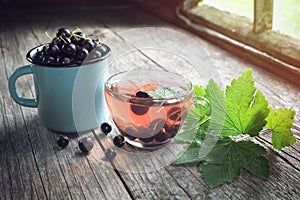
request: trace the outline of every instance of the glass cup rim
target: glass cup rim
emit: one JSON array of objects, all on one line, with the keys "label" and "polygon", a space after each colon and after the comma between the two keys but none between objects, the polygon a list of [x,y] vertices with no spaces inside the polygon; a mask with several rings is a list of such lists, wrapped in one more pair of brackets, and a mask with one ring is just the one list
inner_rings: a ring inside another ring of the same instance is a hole
[{"label": "glass cup rim", "polygon": [[[157,103],[161,105],[165,102],[174,103],[181,102],[188,98],[188,97],[192,96],[193,92],[194,86],[191,81],[185,78],[181,75],[174,72],[172,72],[165,70],[158,70],[138,69],[134,69],[132,70],[128,70],[116,73],[108,78],[104,85],[105,85],[105,89],[111,94],[129,102],[129,101],[134,102],[137,100],[137,102],[144,104],[155,103]],[[188,90],[177,96],[164,98],[155,98],[151,97],[147,98],[133,96],[114,91],[111,89],[110,85],[111,85],[110,81],[114,78],[120,75],[128,73],[134,71],[138,71],[142,72],[143,71],[148,73],[161,71],[162,72],[171,74],[180,78],[186,82]]]}]

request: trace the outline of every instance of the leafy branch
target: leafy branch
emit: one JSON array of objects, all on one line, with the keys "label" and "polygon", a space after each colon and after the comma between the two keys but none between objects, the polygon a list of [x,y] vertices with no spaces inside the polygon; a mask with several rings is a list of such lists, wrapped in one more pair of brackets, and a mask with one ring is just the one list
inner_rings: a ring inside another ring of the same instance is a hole
[{"label": "leafy branch", "polygon": [[193,90],[197,100],[191,108],[183,127],[183,132],[177,135],[175,139],[190,143],[188,147],[171,163],[175,165],[187,163],[200,163],[198,170],[202,173],[204,179],[209,187],[215,187],[226,182],[232,182],[239,174],[242,167],[254,175],[266,180],[270,174],[270,167],[266,157],[267,151],[261,146],[250,140],[243,139],[238,141],[236,138],[245,135],[252,137],[258,136],[263,129],[268,129],[272,131],[272,145],[276,150],[280,150],[295,143],[296,139],[291,131],[294,121],[295,112],[291,109],[283,108],[276,110],[269,106],[267,101],[262,92],[258,91],[254,84],[251,69],[244,72],[239,78],[233,80],[224,93],[212,79],[206,87],[196,86]]}]

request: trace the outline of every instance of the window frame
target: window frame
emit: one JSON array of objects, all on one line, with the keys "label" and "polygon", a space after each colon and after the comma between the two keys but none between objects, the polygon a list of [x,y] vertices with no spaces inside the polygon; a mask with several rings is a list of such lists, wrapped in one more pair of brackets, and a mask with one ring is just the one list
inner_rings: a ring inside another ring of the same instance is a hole
[{"label": "window frame", "polygon": [[[159,17],[188,30],[217,45],[229,52],[250,62],[259,67],[263,68],[284,78],[295,85],[300,86],[300,41],[289,36],[273,31],[268,28],[265,30],[255,30],[253,26],[254,24],[250,19],[219,10],[210,6],[205,6],[210,8],[202,10],[204,14],[207,10],[211,15],[201,15],[191,12],[195,9],[200,9],[197,7],[199,0],[161,0],[157,1],[137,0],[129,0],[129,1],[142,8],[151,12]],[[236,26],[232,27],[230,20],[240,22]],[[219,16],[220,20],[211,20],[207,17]],[[268,0],[253,0],[259,2]],[[210,13],[211,9],[214,9],[214,13]]]},{"label": "window frame", "polygon": [[[220,10],[211,6],[206,5],[198,6],[199,0],[185,0],[176,8],[176,15],[183,25],[191,30],[224,47],[231,51],[233,51],[243,57],[247,57],[251,59],[255,59],[255,57],[249,57],[249,54],[257,56],[262,61],[256,63],[265,68],[299,85],[300,71],[300,41],[290,36],[272,30],[273,14],[273,0],[254,0],[254,21],[244,17]],[[237,47],[236,51],[227,45],[229,45]],[[208,28],[206,31],[204,27]]]}]

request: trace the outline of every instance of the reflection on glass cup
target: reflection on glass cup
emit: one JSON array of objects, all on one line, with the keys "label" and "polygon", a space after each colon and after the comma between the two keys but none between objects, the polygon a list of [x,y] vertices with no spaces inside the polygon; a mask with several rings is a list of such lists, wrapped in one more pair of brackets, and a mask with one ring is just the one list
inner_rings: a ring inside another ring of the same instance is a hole
[{"label": "reflection on glass cup", "polygon": [[105,96],[108,107],[113,120],[120,133],[125,137],[127,142],[134,146],[146,149],[154,149],[159,148],[170,142],[173,137],[178,133],[186,117],[192,103],[193,89],[192,83],[180,75],[172,72],[158,70],[154,71],[144,70],[133,70],[116,74],[109,78],[105,84]]}]

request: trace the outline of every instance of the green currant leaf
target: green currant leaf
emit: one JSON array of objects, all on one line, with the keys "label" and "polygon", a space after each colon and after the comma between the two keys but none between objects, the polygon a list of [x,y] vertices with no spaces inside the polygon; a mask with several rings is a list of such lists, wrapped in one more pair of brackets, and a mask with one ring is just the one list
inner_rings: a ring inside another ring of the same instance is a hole
[{"label": "green currant leaf", "polygon": [[204,97],[206,93],[206,88],[198,85],[194,85],[194,96],[197,97]]},{"label": "green currant leaf", "polygon": [[202,172],[202,176],[206,183],[210,188],[213,188],[226,182],[232,182],[236,176],[237,177],[239,175],[239,171],[238,168],[233,168],[228,164],[230,163],[220,164],[213,164],[205,163],[205,162],[200,164],[198,171]]},{"label": "green currant leaf", "polygon": [[268,178],[270,174],[269,165],[267,160],[264,155],[267,153],[265,149],[257,144],[256,144],[251,141],[244,141],[236,142],[228,138],[221,138],[208,155],[204,159],[204,160],[199,167],[199,171],[201,171],[205,181],[209,187],[215,187],[226,182],[232,182],[240,173],[241,168],[244,168],[252,173],[252,174],[264,179]]},{"label": "green currant leaf", "polygon": [[207,86],[206,91],[206,97],[208,100],[210,104],[210,115],[209,126],[210,132],[214,132],[216,134],[220,135],[223,128],[226,115],[226,109],[224,92],[218,86],[215,81],[211,80],[210,80]]},{"label": "green currant leaf", "polygon": [[247,70],[237,79],[233,80],[230,86],[227,86],[226,91],[226,110],[227,114],[224,126],[226,127],[222,133],[222,135],[227,136],[233,135],[234,136],[241,134],[248,134],[251,136],[257,136],[266,124],[265,118],[267,117],[269,112],[268,103],[264,96],[261,92],[256,90],[253,79],[251,70]]},{"label": "green currant leaf", "polygon": [[[226,89],[226,98],[224,103],[223,98],[215,95],[210,98],[212,110],[212,125],[216,126],[216,128],[222,128],[221,135],[224,136],[236,136],[242,134],[248,134],[251,136],[257,136],[266,124],[265,118],[267,117],[269,112],[268,103],[264,96],[261,92],[256,89],[252,75],[252,70],[247,70],[237,79],[234,79],[231,83]],[[213,94],[220,91],[215,87],[211,89],[207,88],[207,92],[208,94],[212,93]],[[214,121],[213,118],[217,118]]]},{"label": "green currant leaf", "polygon": [[175,138],[181,141],[186,142],[192,142],[194,139],[197,133],[200,126],[207,122],[210,118],[209,116],[200,114],[199,110],[194,106],[192,106],[186,119],[181,132],[175,136]]},{"label": "green currant leaf", "polygon": [[148,94],[154,98],[160,99],[165,98],[173,98],[179,96],[180,96],[186,92],[186,91],[179,87],[170,87],[164,86],[160,86],[154,91],[150,91],[152,90],[146,91]]},{"label": "green currant leaf", "polygon": [[199,162],[200,160],[199,155],[200,145],[194,140],[180,155],[176,158],[175,159],[172,163],[172,165],[176,165],[188,163]]},{"label": "green currant leaf", "polygon": [[181,153],[174,161],[173,164],[181,164],[195,162],[200,162],[199,169],[202,174],[205,181],[209,187],[215,187],[226,182],[232,182],[240,173],[242,167],[254,175],[263,179],[267,179],[270,174],[270,169],[268,161],[265,156],[267,152],[263,147],[250,141],[235,141],[227,136],[237,136],[241,134],[247,134],[251,136],[257,136],[264,126],[272,130],[272,143],[275,149],[281,150],[284,147],[292,145],[296,140],[295,136],[290,132],[293,125],[295,113],[293,110],[280,108],[276,111],[269,107],[265,96],[255,87],[252,72],[249,68],[238,78],[233,80],[230,85],[226,87],[226,93],[224,93],[213,80],[210,80],[206,88],[196,86],[194,94],[196,100],[191,108],[183,128],[183,132],[175,137],[180,140],[191,143],[186,150]]},{"label": "green currant leaf", "polygon": [[267,116],[267,121],[266,128],[268,128],[272,130],[272,144],[275,149],[280,150],[285,147],[293,144],[297,141],[296,140],[295,136],[292,134],[291,129],[293,126],[294,121],[295,111],[294,111],[290,109],[285,109],[281,108],[276,111],[272,108],[271,110],[268,117]]},{"label": "green currant leaf", "polygon": [[186,119],[185,120],[182,130],[179,134],[177,134],[175,138],[182,141],[191,143],[194,139],[198,131],[199,127],[210,119],[209,114],[210,116],[210,104],[206,98],[204,97],[205,93],[205,88],[195,85],[194,88],[194,94],[195,98],[194,103],[191,107]]},{"label": "green currant leaf", "polygon": [[192,129],[184,130],[184,128],[183,126],[183,130],[175,136],[176,139],[184,142],[188,142],[191,143],[194,139],[197,133],[198,128],[196,127]]}]

